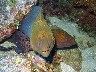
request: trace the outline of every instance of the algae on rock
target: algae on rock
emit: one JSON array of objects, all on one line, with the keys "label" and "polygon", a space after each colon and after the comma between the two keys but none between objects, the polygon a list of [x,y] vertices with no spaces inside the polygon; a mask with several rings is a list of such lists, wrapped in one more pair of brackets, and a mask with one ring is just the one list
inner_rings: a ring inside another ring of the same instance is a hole
[{"label": "algae on rock", "polygon": [[[69,50],[70,49],[66,50],[60,51],[60,53],[63,57],[63,62],[68,65],[69,65],[75,69],[76,71],[80,71],[82,67],[82,58],[81,53],[79,49],[71,49]],[[58,52],[59,52],[59,51],[58,50]]]}]

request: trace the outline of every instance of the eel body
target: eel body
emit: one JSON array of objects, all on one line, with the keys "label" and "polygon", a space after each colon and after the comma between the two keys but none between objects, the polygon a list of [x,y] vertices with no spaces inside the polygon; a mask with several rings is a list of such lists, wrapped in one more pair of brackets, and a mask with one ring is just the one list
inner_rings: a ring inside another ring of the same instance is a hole
[{"label": "eel body", "polygon": [[75,40],[75,38],[70,35],[65,31],[59,28],[54,28],[56,29],[52,29],[52,30],[55,40],[56,45],[55,43],[57,49],[58,48],[66,48],[67,46],[67,48],[72,46],[73,45],[77,44]]},{"label": "eel body", "polygon": [[46,21],[43,16],[42,12],[42,8],[38,6],[34,6],[36,7],[33,7],[29,14],[25,17],[26,18],[21,21],[21,26],[19,27],[20,31],[22,31],[30,40],[30,47],[31,45],[30,49],[31,48],[36,52],[45,57],[48,57],[51,51],[54,46],[54,40],[55,40],[53,36],[53,34],[49,26],[48,26]]}]

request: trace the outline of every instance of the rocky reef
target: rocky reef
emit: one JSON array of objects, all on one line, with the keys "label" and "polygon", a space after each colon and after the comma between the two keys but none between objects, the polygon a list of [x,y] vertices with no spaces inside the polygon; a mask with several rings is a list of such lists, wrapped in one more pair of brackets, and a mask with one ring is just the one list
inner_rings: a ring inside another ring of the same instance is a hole
[{"label": "rocky reef", "polygon": [[[11,36],[14,31],[15,33],[15,29],[18,29],[18,26],[21,24],[19,22],[28,14],[32,6],[36,4],[37,0],[32,1],[34,0],[31,1],[29,0],[22,1],[24,0],[19,1],[15,0],[1,0],[0,3],[0,42],[4,39],[6,39],[6,37],[10,37]],[[6,33],[7,32],[9,33]]]},{"label": "rocky reef", "polygon": [[[44,23],[39,21],[44,21],[45,24],[45,19],[48,26],[51,30],[53,29],[55,41],[57,37],[57,40],[58,48],[56,48],[56,42],[53,48],[48,57],[44,57],[38,53],[37,53],[34,51],[30,50],[30,40],[27,34],[28,33],[29,34],[31,33],[27,30],[31,30],[30,29],[29,25],[28,26],[24,25],[26,27],[22,27],[23,28],[22,30],[23,32],[20,31],[20,29],[15,31],[15,33],[14,34],[14,29],[18,29],[19,24],[12,24],[16,22],[18,22],[17,23],[22,20],[25,20],[25,18],[23,19],[23,14],[22,10],[21,10],[17,13],[15,17],[16,21],[3,27],[0,25],[1,30],[0,31],[1,32],[6,31],[3,33],[10,36],[10,31],[12,34],[12,36],[7,38],[7,41],[5,38],[4,40],[1,44],[0,42],[0,49],[4,51],[0,51],[0,72],[42,72],[95,72],[96,70],[96,39],[93,34],[95,34],[95,1],[93,0],[92,1],[86,0],[72,0],[74,1],[67,0],[69,1],[63,0],[65,1],[61,0],[57,1],[58,0],[39,0],[42,2],[38,5],[42,6],[43,10],[43,13],[45,18],[37,21],[36,20],[37,24],[42,24]],[[51,39],[46,40],[46,38],[43,44],[45,45],[44,47],[50,46],[47,41]],[[15,6],[16,3],[15,0],[13,0],[13,4],[10,0],[10,2],[9,6]],[[27,7],[28,5],[28,13],[29,11],[29,7],[30,4],[29,1],[25,7]],[[43,37],[40,35],[42,34],[47,37],[46,34],[48,33],[45,33],[45,34],[41,32],[39,36],[39,37]],[[56,27],[55,32],[54,29],[52,27]],[[42,49],[37,48],[39,49],[37,50],[43,50],[43,46]],[[29,23],[33,21],[29,20]],[[38,32],[34,32],[36,33],[36,37]],[[2,39],[0,35],[1,41],[2,41],[3,37]],[[15,9],[13,8],[12,10],[14,11]],[[28,24],[26,20],[26,23],[24,24]],[[23,12],[26,13],[26,10]],[[4,48],[6,48],[5,52],[4,49]],[[41,45],[39,44],[37,43],[37,45]],[[77,44],[76,46],[73,44]],[[33,16],[32,20],[34,18]],[[0,34],[1,36],[2,34],[2,33]],[[62,41],[63,43],[63,44],[61,43]],[[62,46],[63,48],[63,49],[61,48]],[[29,17],[31,20],[30,16]]]},{"label": "rocky reef", "polygon": [[91,0],[77,0],[69,1],[71,0],[65,1],[61,0],[57,1],[53,0],[54,1],[50,0],[46,0],[41,3],[41,4],[44,9],[43,8],[44,11],[43,12],[45,16],[49,15],[47,16],[53,16],[57,17],[61,19],[63,17],[65,17],[67,20],[77,22],[77,23],[80,27],[80,28],[89,33],[90,36],[92,36],[96,35],[96,29],[95,31],[96,27],[96,23],[95,25],[96,21],[95,23],[96,13],[96,9],[95,5],[96,7],[96,2],[93,0],[89,1]]}]

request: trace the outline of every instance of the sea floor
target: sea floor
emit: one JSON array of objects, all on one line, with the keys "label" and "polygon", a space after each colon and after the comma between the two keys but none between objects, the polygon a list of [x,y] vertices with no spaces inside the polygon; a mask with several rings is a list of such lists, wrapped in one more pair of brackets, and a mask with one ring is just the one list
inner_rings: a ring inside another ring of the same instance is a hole
[{"label": "sea floor", "polygon": [[[59,19],[55,17],[48,17],[47,19],[50,21],[51,25],[57,25],[55,26],[59,27],[75,38],[76,41],[78,46],[77,48],[64,50],[59,50],[57,51],[55,56],[57,57],[53,58],[53,62],[51,64],[47,62],[41,57],[37,55],[32,51],[25,54],[17,54],[14,50],[8,51],[0,51],[0,72],[96,72],[96,38],[94,37],[90,37],[87,33],[82,31],[83,30],[80,30],[77,24],[73,22],[70,22],[63,18],[64,19]],[[14,44],[7,42],[5,42],[5,43],[1,45],[3,46],[7,46],[5,47],[11,46],[15,45]]]}]

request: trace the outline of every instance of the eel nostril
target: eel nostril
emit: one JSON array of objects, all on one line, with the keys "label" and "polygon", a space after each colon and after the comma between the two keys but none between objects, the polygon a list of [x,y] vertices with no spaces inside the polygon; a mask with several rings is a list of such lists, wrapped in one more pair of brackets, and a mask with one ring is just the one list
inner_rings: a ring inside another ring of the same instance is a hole
[{"label": "eel nostril", "polygon": [[49,51],[48,49],[47,52]]},{"label": "eel nostril", "polygon": [[42,51],[43,54],[45,51]]}]

